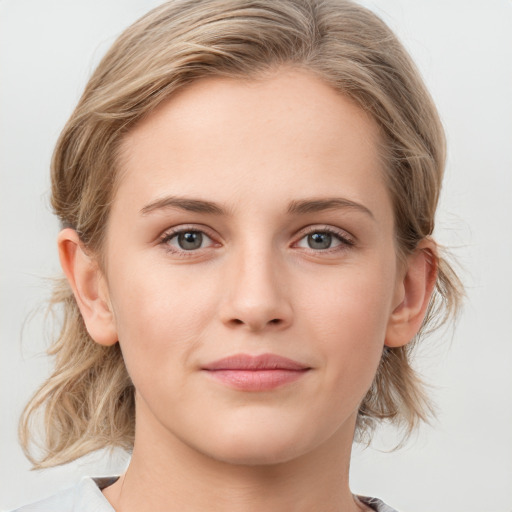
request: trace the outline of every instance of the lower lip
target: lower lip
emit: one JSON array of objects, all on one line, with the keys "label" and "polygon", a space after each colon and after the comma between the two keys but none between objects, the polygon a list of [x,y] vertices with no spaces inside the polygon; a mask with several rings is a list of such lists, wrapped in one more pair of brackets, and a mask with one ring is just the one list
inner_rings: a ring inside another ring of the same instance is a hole
[{"label": "lower lip", "polygon": [[212,377],[233,388],[244,391],[268,391],[285,385],[297,381],[307,373],[308,369],[300,370],[270,369],[268,370],[206,370]]}]

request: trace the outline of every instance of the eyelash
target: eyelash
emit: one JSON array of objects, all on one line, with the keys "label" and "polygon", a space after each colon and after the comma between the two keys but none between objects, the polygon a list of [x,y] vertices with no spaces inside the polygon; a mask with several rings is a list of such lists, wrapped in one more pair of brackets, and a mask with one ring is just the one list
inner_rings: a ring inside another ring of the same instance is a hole
[{"label": "eyelash", "polygon": [[165,247],[166,251],[173,254],[177,254],[184,257],[192,257],[196,255],[202,248],[197,249],[193,250],[187,250],[175,248],[170,246],[169,242],[173,239],[181,234],[188,233],[198,233],[206,237],[215,245],[213,237],[208,234],[205,229],[195,226],[185,226],[164,233],[161,237],[159,243]]},{"label": "eyelash", "polygon": [[293,244],[295,245],[308,236],[314,234],[327,234],[332,236],[340,242],[340,246],[331,247],[324,249],[302,248],[314,254],[320,253],[325,254],[347,250],[349,248],[355,245],[355,240],[346,232],[327,226],[314,226],[302,232],[300,238]]},{"label": "eyelash", "polygon": [[[324,254],[346,250],[355,245],[354,239],[348,233],[340,231],[328,226],[317,226],[309,228],[301,233],[299,238],[292,244],[292,247],[297,245],[301,241],[308,236],[314,234],[327,234],[332,236],[341,243],[337,246],[324,249],[300,248],[308,252],[316,254],[320,253]],[[159,243],[164,246],[168,252],[185,257],[193,257],[200,251],[208,247],[203,247],[196,249],[187,250],[183,249],[178,249],[169,245],[169,242],[181,234],[188,233],[198,233],[208,238],[213,243],[210,245],[216,245],[214,238],[207,233],[205,229],[195,226],[185,226],[164,233],[160,238]]]}]

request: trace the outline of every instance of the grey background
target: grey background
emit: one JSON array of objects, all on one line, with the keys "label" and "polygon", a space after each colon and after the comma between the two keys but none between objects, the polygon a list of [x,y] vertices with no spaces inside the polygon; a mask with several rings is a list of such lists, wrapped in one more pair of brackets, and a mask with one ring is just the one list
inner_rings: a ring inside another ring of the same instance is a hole
[{"label": "grey background", "polygon": [[[416,60],[437,103],[447,132],[449,145],[447,174],[438,217],[437,238],[452,249],[464,269],[468,298],[455,335],[433,336],[418,354],[418,366],[430,384],[439,408],[439,418],[432,428],[425,426],[404,450],[388,454],[376,449],[355,449],[352,470],[352,485],[354,492],[379,496],[400,510],[420,512],[512,511],[512,56],[512,2],[508,0],[371,0],[364,2],[382,16],[399,35]],[[69,466],[32,473],[16,441],[17,420],[25,402],[51,369],[42,353],[45,343],[42,313],[36,310],[48,296],[49,278],[59,272],[55,242],[58,227],[48,208],[48,166],[53,145],[97,61],[123,28],[159,2],[151,0],[0,0],[0,352],[0,509],[7,509],[53,493],[75,482],[82,474],[96,475],[121,472],[127,458],[115,453],[112,458],[97,454]],[[389,447],[392,433],[383,429],[376,442],[377,447]]]}]

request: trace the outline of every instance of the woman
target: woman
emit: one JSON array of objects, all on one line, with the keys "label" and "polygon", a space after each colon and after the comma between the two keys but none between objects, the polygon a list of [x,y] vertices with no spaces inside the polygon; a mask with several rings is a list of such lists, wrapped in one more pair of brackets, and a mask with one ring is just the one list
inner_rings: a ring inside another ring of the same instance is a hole
[{"label": "woman", "polygon": [[28,406],[21,425],[22,442],[28,450],[30,417],[44,405],[47,450],[36,467],[62,464],[103,446],[122,446],[133,453],[128,470],[118,478],[82,481],[76,488],[40,504],[37,509],[160,510],[391,510],[379,500],[353,496],[347,480],[353,436],[369,438],[378,421],[388,419],[410,430],[431,411],[419,381],[410,366],[410,350],[424,332],[456,310],[461,286],[431,237],[444,166],[444,136],[434,105],[407,54],[387,27],[372,13],[350,2],[291,0],[260,2],[208,0],[171,2],[155,9],[124,32],[99,65],[58,142],[52,165],[52,204],[64,227],[59,236],[59,252],[66,279],[55,291],[55,304],[65,304],[63,329],[51,352],[56,355],[56,370]]}]

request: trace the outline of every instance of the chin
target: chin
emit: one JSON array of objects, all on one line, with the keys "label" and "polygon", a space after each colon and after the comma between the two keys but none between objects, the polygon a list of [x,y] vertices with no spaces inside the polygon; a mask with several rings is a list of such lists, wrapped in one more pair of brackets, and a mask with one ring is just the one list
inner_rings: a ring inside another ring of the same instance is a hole
[{"label": "chin", "polygon": [[235,429],[228,429],[215,436],[210,435],[208,439],[208,446],[196,447],[212,458],[227,463],[235,465],[258,466],[263,465],[267,466],[281,464],[297,458],[314,448],[314,443],[312,439],[307,439],[303,431],[299,437],[292,429],[287,429],[282,425],[278,428],[263,424],[246,428]]},{"label": "chin", "polygon": [[216,450],[216,453],[211,454],[212,458],[231,465],[250,466],[269,466],[282,464],[299,457],[302,453],[298,452],[296,448],[287,446],[266,446],[264,450],[246,445],[242,448],[222,450]]}]

